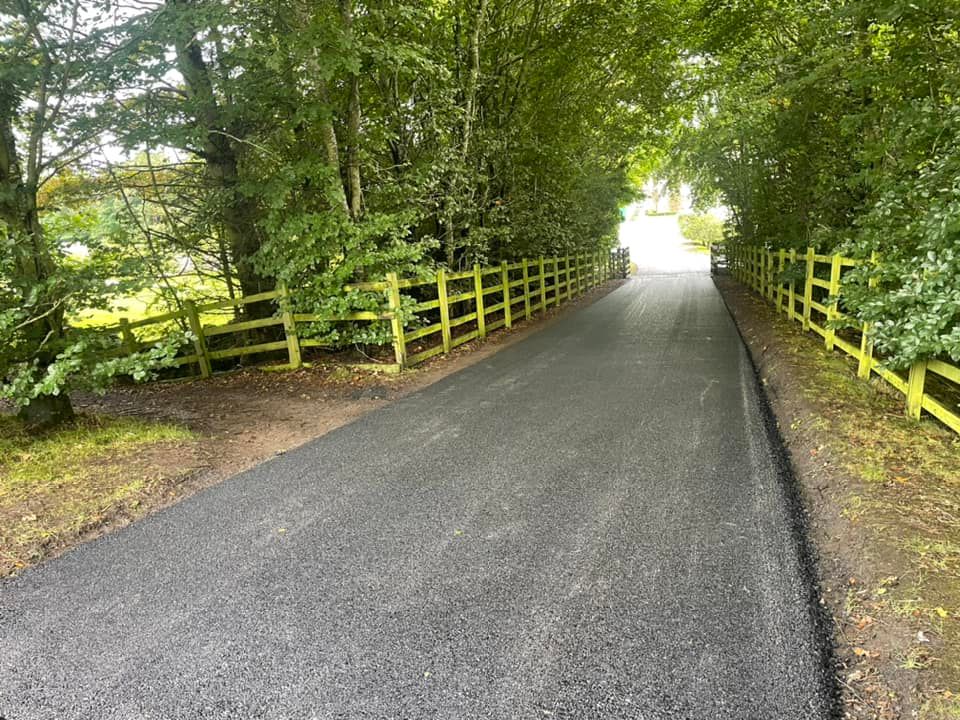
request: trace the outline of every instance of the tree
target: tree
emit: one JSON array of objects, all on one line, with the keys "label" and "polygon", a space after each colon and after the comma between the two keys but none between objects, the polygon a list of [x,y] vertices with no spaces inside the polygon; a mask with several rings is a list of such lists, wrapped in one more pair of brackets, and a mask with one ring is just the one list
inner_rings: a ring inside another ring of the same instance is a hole
[{"label": "tree", "polygon": [[6,42],[0,49],[0,237],[3,253],[0,257],[0,328],[5,340],[0,355],[0,371],[5,378],[2,393],[19,403],[21,415],[27,423],[40,428],[56,424],[73,416],[68,391],[76,387],[100,385],[118,372],[145,373],[151,362],[162,360],[165,350],[143,354],[123,362],[97,359],[90,354],[101,341],[70,330],[65,320],[69,308],[79,303],[96,303],[117,289],[106,285],[105,264],[78,261],[71,253],[69,236],[50,237],[43,223],[39,194],[43,184],[93,150],[104,127],[104,113],[92,102],[108,88],[127,39],[121,27],[92,31],[107,3],[82,3],[77,0],[53,0],[41,6],[24,0],[9,3],[0,17]]},{"label": "tree", "polygon": [[[5,395],[34,410],[44,403],[70,414],[63,392],[122,369],[93,359],[95,336],[77,327],[81,313],[143,285],[178,306],[183,272],[222,282],[226,292],[250,296],[283,282],[296,289],[296,304],[306,312],[381,306],[383,297],[343,291],[344,285],[395,271],[412,275],[492,260],[607,250],[615,242],[620,208],[639,192],[631,173],[640,147],[649,152],[677,122],[675,81],[684,58],[672,27],[679,0],[521,0],[368,0],[243,0],[168,0],[146,3],[8,0],[2,78],[4,236],[10,249],[3,271],[4,332],[15,338],[4,361]],[[255,317],[275,311],[269,303],[247,303],[242,311]],[[67,371],[66,358],[85,356]]]},{"label": "tree", "polygon": [[676,157],[701,194],[720,192],[731,210],[733,235],[738,242],[769,247],[803,248],[809,245],[869,260],[875,252],[881,259],[880,271],[869,264],[845,277],[844,306],[857,323],[872,322],[874,344],[892,366],[901,368],[920,358],[944,355],[960,360],[960,205],[956,188],[960,75],[954,59],[960,49],[960,11],[954,3],[847,0],[828,4],[806,0],[794,3],[739,1],[719,3],[708,0],[690,9],[692,62],[688,80],[691,95],[700,98],[699,108],[676,145]]}]

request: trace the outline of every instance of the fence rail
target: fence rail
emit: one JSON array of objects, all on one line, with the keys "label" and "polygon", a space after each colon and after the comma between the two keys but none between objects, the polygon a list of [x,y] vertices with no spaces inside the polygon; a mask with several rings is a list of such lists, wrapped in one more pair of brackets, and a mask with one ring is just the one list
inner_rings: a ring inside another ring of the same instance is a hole
[{"label": "fence rail", "polygon": [[[442,269],[430,278],[403,278],[388,272],[384,281],[353,283],[343,289],[384,294],[382,311],[361,310],[338,314],[295,313],[296,290],[282,285],[272,291],[200,304],[184,300],[182,309],[132,321],[120,319],[118,325],[102,329],[119,334],[121,353],[129,354],[144,348],[170,332],[173,325],[191,332],[192,346],[174,360],[174,366],[195,365],[199,376],[211,377],[215,361],[250,355],[286,351],[287,363],[277,368],[297,369],[303,366],[303,348],[334,347],[335,343],[312,337],[302,331],[305,324],[352,322],[389,323],[395,362],[376,364],[381,369],[394,372],[410,367],[502,328],[510,328],[517,319],[529,319],[608,280],[628,276],[630,260],[626,248],[607,253],[544,257],[491,266],[475,265],[471,270],[452,272]],[[243,319],[243,309],[251,303],[273,302],[276,311],[267,317]],[[211,349],[210,339],[233,338],[234,346]],[[280,329],[273,338],[256,337],[252,332],[269,328]],[[222,324],[211,313],[231,311],[234,319]]]},{"label": "fence rail", "polygon": [[[863,260],[836,255],[823,255],[810,248],[804,253],[792,250],[738,246],[726,249],[730,273],[740,282],[750,287],[773,304],[790,319],[801,323],[804,331],[813,331],[822,337],[827,350],[839,349],[858,361],[858,377],[867,381],[874,373],[905,396],[905,409],[909,417],[919,420],[924,410],[960,435],[960,407],[955,398],[960,397],[960,368],[941,359],[922,359],[914,362],[905,375],[888,368],[875,353],[868,324],[858,324],[842,311],[843,272],[866,263],[876,263],[876,258]],[[784,271],[800,264],[804,270],[804,282],[784,281]],[[844,337],[837,329],[844,321],[853,326],[848,337]]]}]

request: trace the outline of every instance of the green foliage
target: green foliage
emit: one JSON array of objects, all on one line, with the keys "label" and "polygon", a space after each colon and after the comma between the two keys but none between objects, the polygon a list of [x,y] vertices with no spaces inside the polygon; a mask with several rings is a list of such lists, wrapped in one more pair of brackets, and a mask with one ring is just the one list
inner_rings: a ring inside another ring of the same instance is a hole
[{"label": "green foliage", "polygon": [[[615,243],[620,209],[637,195],[629,170],[641,144],[650,153],[663,133],[656,123],[677,123],[669,98],[680,48],[668,41],[676,0],[571,3],[548,0],[519,4],[506,0],[386,0],[191,2],[181,0],[127,7],[110,0],[59,0],[8,21],[21,49],[12,118],[48,91],[33,70],[74,74],[58,86],[84,89],[65,98],[71,113],[44,118],[40,144],[62,142],[68,129],[83,128],[83,142],[48,175],[28,182],[46,236],[49,277],[35,279],[49,296],[30,304],[35,314],[56,305],[56,349],[29,332],[18,343],[18,357],[7,361],[8,393],[26,400],[32,391],[66,390],[100,348],[76,327],[78,320],[149,288],[171,309],[178,309],[184,288],[217,285],[238,296],[272,289],[278,281],[294,289],[295,310],[312,313],[383,309],[384,296],[342,290],[350,282],[381,279],[387,270],[412,275],[518,257],[606,250]],[[338,342],[382,342],[386,337],[384,325],[317,325],[311,331]],[[265,304],[252,304],[243,313],[269,312]],[[90,370],[87,381],[99,385],[102,372]],[[70,247],[84,250],[82,263],[71,256]],[[35,41],[47,34],[56,52]],[[27,320],[21,312],[7,327]]]},{"label": "green foliage", "polygon": [[[0,224],[0,336],[4,341],[0,346],[0,395],[23,407],[39,396],[55,396],[80,389],[99,391],[105,389],[115,376],[125,375],[141,381],[153,377],[156,369],[167,366],[188,338],[183,333],[171,333],[161,343],[129,356],[120,356],[119,339],[94,329],[66,326],[57,333],[43,323],[55,314],[68,319],[85,310],[108,307],[113,300],[142,285],[145,279],[129,280],[129,258],[111,249],[112,243],[99,233],[101,226],[85,217],[62,213],[51,216],[51,230],[45,237],[57,237],[60,242],[47,248],[50,256],[55,258],[54,271],[42,281],[21,277],[16,268],[26,260],[22,245]],[[77,244],[87,249],[87,254],[79,257],[71,251]],[[39,339],[36,331],[37,326],[47,328]]]},{"label": "green foliage", "polygon": [[845,307],[859,320],[873,323],[875,344],[894,366],[904,366],[921,357],[948,356],[960,360],[960,65],[960,11],[955,3],[846,0],[834,4],[805,0],[787,4],[736,0],[721,4],[706,1],[690,11],[697,62],[690,67],[690,95],[701,98],[695,117],[676,144],[673,157],[703,196],[721,195],[730,208],[737,241],[749,244],[802,249],[809,245],[866,259],[876,252],[881,262],[877,287],[868,287],[873,270],[866,268],[845,277]]},{"label": "green foliage", "polygon": [[[103,384],[111,373],[145,374],[168,361],[173,344],[126,362],[93,360],[114,351],[77,326],[125,297],[155,294],[171,309],[179,308],[184,288],[224,287],[231,295],[253,295],[283,283],[296,290],[296,310],[322,313],[384,308],[381,294],[342,291],[351,282],[382,279],[387,270],[410,276],[529,256],[601,252],[615,245],[620,208],[636,198],[638,158],[660,158],[659,145],[679,123],[676,77],[685,55],[674,28],[680,0],[585,1],[415,0],[245,0],[233,3],[181,0],[131,5],[109,0],[55,0],[34,8],[26,2],[0,17],[5,38],[0,84],[0,127],[9,127],[3,151],[17,162],[0,162],[0,198],[17,196],[2,213],[20,258],[4,267],[4,330],[11,338],[2,369],[8,395],[23,403],[38,395]],[[380,342],[384,326],[318,326],[312,331],[340,342]],[[242,313],[270,313],[268,303],[252,303]]]},{"label": "green foliage", "polygon": [[724,238],[724,222],[710,214],[695,214],[693,215],[681,215],[678,219],[681,232],[686,240],[698,247],[709,250],[711,246],[722,243]]}]

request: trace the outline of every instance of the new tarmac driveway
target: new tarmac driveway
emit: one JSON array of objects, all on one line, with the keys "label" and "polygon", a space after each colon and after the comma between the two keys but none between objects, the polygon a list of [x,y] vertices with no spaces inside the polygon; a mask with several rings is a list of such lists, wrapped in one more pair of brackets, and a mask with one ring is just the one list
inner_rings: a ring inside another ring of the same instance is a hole
[{"label": "new tarmac driveway", "polygon": [[7,720],[126,720],[394,718],[591,718],[786,720],[829,717],[830,697],[822,641],[789,490],[767,431],[753,371],[738,334],[708,274],[636,277],[589,307],[573,310],[538,334],[417,393],[120,531],[0,584],[0,715]]}]

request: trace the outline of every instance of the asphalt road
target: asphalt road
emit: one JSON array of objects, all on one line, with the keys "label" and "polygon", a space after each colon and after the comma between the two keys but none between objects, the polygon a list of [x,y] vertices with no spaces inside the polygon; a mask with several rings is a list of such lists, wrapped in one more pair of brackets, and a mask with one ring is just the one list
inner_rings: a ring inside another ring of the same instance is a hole
[{"label": "asphalt road", "polygon": [[541,332],[447,379],[110,536],[99,539],[0,586],[0,715],[8,720],[332,718],[588,718],[785,720],[829,717],[829,683],[788,491],[765,427],[754,374],[732,322],[707,274],[637,277],[588,308],[575,310]]}]

